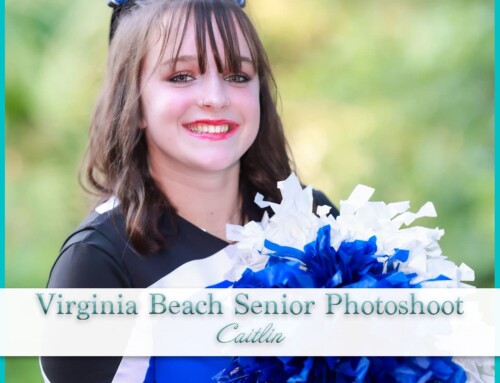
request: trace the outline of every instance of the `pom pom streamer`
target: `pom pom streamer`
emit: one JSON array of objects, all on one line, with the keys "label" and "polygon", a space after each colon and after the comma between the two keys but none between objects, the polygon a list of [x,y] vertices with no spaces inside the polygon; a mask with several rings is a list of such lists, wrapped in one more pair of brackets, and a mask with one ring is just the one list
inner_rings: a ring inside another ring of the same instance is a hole
[{"label": "pom pom streamer", "polygon": [[[330,207],[320,206],[313,212],[312,187],[302,188],[294,173],[287,180],[277,183],[283,198],[280,204],[265,201],[263,196],[258,194],[254,201],[262,208],[270,207],[275,214],[270,218],[266,215],[260,223],[251,221],[244,226],[228,225],[227,237],[235,242],[234,267],[226,276],[235,288],[377,288],[470,287],[461,281],[474,281],[474,271],[463,263],[459,268],[444,256],[438,243],[445,231],[417,226],[407,227],[417,219],[423,217],[437,217],[436,210],[431,202],[427,202],[415,213],[409,212],[410,202],[387,203],[370,201],[375,189],[359,184],[346,201],[340,201],[340,214],[337,218],[329,215]],[[355,382],[475,382],[488,381],[492,359],[435,357],[288,357],[244,358],[233,358],[232,364],[213,378],[214,382],[260,383]]]}]

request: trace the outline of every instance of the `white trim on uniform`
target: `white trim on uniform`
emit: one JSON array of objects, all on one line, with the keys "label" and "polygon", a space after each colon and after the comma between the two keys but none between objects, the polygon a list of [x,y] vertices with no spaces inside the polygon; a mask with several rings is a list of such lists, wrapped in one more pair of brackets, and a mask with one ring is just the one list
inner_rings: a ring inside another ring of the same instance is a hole
[{"label": "white trim on uniform", "polygon": [[[230,245],[220,251],[206,258],[188,262],[180,266],[153,284],[148,288],[202,288],[213,285],[225,280],[225,275],[234,265],[230,255],[233,245]],[[149,367],[149,357],[140,358],[138,357],[123,357],[112,382],[113,383],[143,383]]]},{"label": "white trim on uniform", "polygon": [[120,204],[120,202],[118,198],[114,196],[112,196],[105,202],[95,208],[95,211],[100,214],[102,214],[113,209]]}]

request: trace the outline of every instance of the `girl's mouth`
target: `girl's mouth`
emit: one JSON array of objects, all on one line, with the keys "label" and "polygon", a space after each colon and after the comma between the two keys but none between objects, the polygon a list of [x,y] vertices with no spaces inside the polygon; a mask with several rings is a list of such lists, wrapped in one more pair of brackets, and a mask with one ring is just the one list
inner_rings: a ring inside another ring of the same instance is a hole
[{"label": "girl's mouth", "polygon": [[229,125],[227,124],[217,125],[217,126],[205,124],[196,124],[192,125],[188,125],[187,127],[191,132],[200,134],[207,133],[214,134],[227,133],[230,129]]},{"label": "girl's mouth", "polygon": [[223,140],[228,138],[233,135],[239,126],[237,123],[231,121],[223,120],[199,120],[184,124],[183,125],[189,135],[202,139],[213,140]]}]

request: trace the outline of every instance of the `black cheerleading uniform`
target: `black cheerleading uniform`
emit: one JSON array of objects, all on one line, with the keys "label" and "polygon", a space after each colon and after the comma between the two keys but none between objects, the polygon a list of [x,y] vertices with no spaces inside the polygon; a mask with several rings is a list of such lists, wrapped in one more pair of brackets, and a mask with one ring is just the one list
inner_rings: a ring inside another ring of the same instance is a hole
[{"label": "black cheerleading uniform", "polygon": [[[48,284],[48,288],[137,288],[160,287],[204,287],[213,285],[224,280],[223,276],[227,269],[227,256],[223,253],[230,244],[202,230],[179,216],[161,218],[160,231],[169,239],[169,246],[147,256],[140,255],[132,247],[126,233],[123,217],[113,198],[91,213],[66,240],[52,269]],[[197,358],[193,357],[137,358],[107,357],[42,357],[41,362],[42,373],[46,383],[132,383],[165,382],[182,383],[211,381],[211,377],[228,365],[230,358],[224,357]],[[244,209],[250,220],[260,221],[263,212],[251,201],[244,201]],[[338,213],[324,194],[318,191],[312,191],[316,205],[327,205],[333,207],[331,212],[335,217]]]}]

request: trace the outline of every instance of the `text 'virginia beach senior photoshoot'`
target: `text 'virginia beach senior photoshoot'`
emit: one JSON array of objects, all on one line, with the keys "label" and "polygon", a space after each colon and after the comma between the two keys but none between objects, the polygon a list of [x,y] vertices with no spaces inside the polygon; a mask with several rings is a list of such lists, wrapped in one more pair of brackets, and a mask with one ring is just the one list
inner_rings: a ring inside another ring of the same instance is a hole
[{"label": "text 'virginia beach senior photoshoot'", "polygon": [[[349,0],[114,0],[38,0],[6,0],[6,288],[118,288],[223,287],[338,288],[463,287],[463,283],[480,288],[494,287],[494,0],[441,0],[437,1]],[[112,382],[126,375],[124,382],[207,381],[286,382],[301,374],[307,382],[332,381],[402,381],[395,365],[437,381],[472,381],[466,365],[446,359],[447,373],[403,358],[355,358],[252,361],[224,358],[145,358],[140,368],[117,356],[109,358],[7,358],[6,382]],[[430,229],[405,231],[406,224]],[[134,379],[124,373],[127,367],[135,371]],[[236,369],[246,375],[229,374]]]}]

